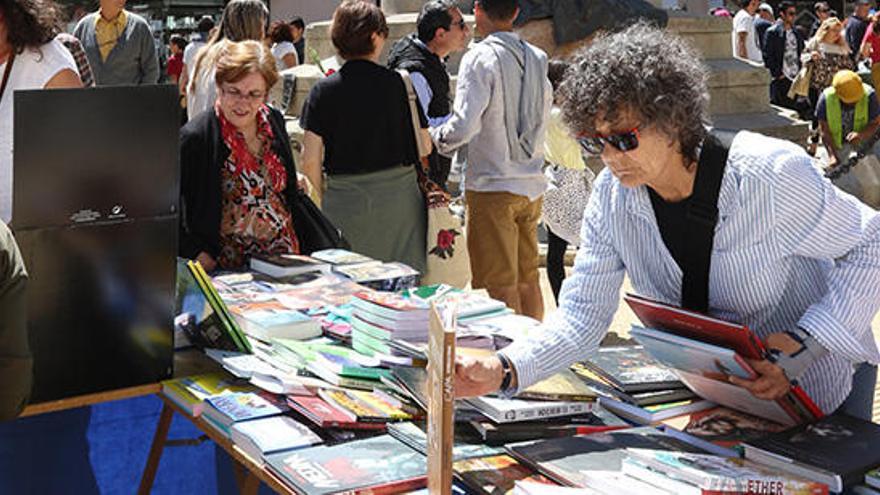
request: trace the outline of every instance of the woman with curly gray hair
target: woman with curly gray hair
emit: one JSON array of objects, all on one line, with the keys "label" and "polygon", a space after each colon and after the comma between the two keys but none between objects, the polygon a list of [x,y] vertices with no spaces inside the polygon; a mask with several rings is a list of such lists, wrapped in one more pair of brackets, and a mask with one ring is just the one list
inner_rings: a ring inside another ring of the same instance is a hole
[{"label": "woman with curly gray hair", "polygon": [[597,178],[584,216],[582,239],[573,274],[562,287],[559,310],[546,321],[544,329],[484,360],[463,359],[458,362],[456,391],[463,396],[481,395],[501,388],[506,393],[514,393],[577,361],[588,359],[598,346],[618,306],[620,283],[627,274],[635,291],[644,296],[747,325],[765,341],[773,359],[749,361],[758,378],[744,381],[731,376],[730,381],[762,399],[777,399],[789,392],[792,381],[797,380],[825,414],[838,410],[870,420],[872,394],[880,355],[869,327],[880,301],[880,215],[826,181],[803,150],[791,143],[749,132],[727,133],[707,129],[707,75],[697,52],[680,38],[642,23],[595,41],[578,55],[564,77],[562,109],[567,123],[586,151],[599,155],[607,167]]}]

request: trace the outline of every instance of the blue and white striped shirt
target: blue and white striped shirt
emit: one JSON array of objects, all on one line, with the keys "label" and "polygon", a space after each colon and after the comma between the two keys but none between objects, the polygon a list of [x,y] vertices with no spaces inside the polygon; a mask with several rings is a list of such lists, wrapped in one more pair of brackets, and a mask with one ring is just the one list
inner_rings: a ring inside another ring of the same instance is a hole
[{"label": "blue and white striped shirt", "polygon": [[[807,154],[791,143],[741,131],[732,144],[718,200],[719,217],[711,260],[709,303],[712,316],[746,324],[762,338],[800,326],[807,330],[830,352],[811,365],[801,378],[801,384],[824,412],[832,412],[844,401],[852,386],[853,365],[863,362],[880,363],[880,356],[869,324],[880,306],[880,214],[835,187],[813,166]],[[542,379],[573,362],[589,358],[595,352],[617,309],[619,289],[626,272],[636,293],[673,304],[680,303],[682,273],[661,238],[646,187],[626,188],[605,169],[597,178],[584,219],[581,245],[572,275],[563,283],[559,308],[536,333],[502,351],[517,370],[520,389]]]}]

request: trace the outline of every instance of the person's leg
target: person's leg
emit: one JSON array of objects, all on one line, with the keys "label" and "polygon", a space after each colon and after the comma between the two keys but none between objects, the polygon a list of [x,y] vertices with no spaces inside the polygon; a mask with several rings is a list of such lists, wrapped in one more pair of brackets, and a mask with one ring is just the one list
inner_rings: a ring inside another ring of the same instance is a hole
[{"label": "person's leg", "polygon": [[515,195],[501,192],[479,192],[466,190],[465,195],[467,206],[467,239],[472,275],[472,287],[476,289],[485,288],[492,298],[502,301],[517,313],[522,311],[517,283],[517,229],[514,216],[514,205]]},{"label": "person's leg", "polygon": [[529,201],[527,197],[518,197],[521,205],[518,209],[516,221],[518,233],[517,243],[518,283],[519,299],[521,304],[522,314],[539,320],[543,320],[544,310],[538,268],[538,249],[537,228],[541,215],[542,199],[538,198],[534,201]]},{"label": "person's leg", "polygon": [[567,247],[567,242],[558,236],[547,226],[548,240],[548,246],[546,258],[546,266],[548,278],[552,289],[557,306],[559,302],[559,294],[563,280],[565,279],[565,273],[564,260]]},{"label": "person's leg", "polygon": [[877,381],[877,366],[866,363],[861,363],[856,368],[853,377],[852,389],[846,399],[836,412],[848,415],[869,421],[872,419],[873,399]]}]

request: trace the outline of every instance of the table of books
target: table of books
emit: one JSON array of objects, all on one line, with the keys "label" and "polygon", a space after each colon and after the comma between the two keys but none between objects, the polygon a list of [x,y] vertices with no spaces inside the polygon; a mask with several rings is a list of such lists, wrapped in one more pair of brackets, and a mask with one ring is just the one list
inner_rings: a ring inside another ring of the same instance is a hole
[{"label": "table of books", "polygon": [[[260,260],[275,277],[252,273],[223,274],[210,278],[193,262],[180,270],[183,277],[192,276],[183,302],[189,316],[178,320],[189,339],[224,369],[163,382],[160,394],[164,405],[139,492],[148,494],[174,412],[192,421],[237,462],[242,493],[255,493],[261,481],[279,493],[405,493],[425,491],[428,441],[425,424],[427,319],[432,302],[457,316],[457,353],[484,356],[534,331],[539,322],[511,313],[503,304],[480,294],[444,286],[414,287],[415,279],[405,266],[378,263],[351,253],[333,251],[331,255]],[[525,390],[513,399],[486,397],[456,401],[453,459],[454,493],[587,494],[759,493],[822,494],[845,489],[853,493],[869,493],[880,484],[880,426],[843,416],[821,417],[808,407],[790,407],[787,400],[757,405],[742,397],[704,399],[716,389],[704,383],[717,378],[717,371],[693,369],[737,362],[736,352],[678,340],[649,328],[638,332],[640,345],[602,347],[596,355]],[[653,353],[671,341],[704,357],[689,360],[687,373],[678,360]]]}]

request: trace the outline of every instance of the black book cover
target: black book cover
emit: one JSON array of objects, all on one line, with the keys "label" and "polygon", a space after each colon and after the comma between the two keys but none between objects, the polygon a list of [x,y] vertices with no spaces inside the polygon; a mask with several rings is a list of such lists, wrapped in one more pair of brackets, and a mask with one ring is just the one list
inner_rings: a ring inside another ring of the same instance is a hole
[{"label": "black book cover", "polygon": [[762,450],[783,458],[836,474],[841,478],[845,487],[861,483],[867,471],[880,465],[880,425],[841,414],[835,414],[824,418],[814,423],[801,425],[746,443],[747,446]]},{"label": "black book cover", "polygon": [[411,488],[423,486],[427,470],[426,457],[387,434],[375,437],[331,446],[319,446],[267,456],[266,460],[271,469],[279,474],[299,491],[309,495],[324,495],[348,490],[389,487],[407,487],[406,480],[413,480]]},{"label": "black book cover", "polygon": [[684,387],[672,370],[656,361],[646,352],[642,346],[618,346],[600,348],[587,364],[590,365],[622,391],[629,393],[661,390]]},{"label": "black book cover", "polygon": [[577,487],[586,487],[586,481],[580,471],[621,471],[623,459],[627,456],[625,448],[636,448],[697,453],[706,453],[703,450],[680,439],[669,436],[661,431],[651,427],[636,428],[568,437],[563,437],[511,445],[506,448],[517,458],[560,483]]}]

